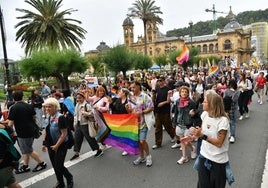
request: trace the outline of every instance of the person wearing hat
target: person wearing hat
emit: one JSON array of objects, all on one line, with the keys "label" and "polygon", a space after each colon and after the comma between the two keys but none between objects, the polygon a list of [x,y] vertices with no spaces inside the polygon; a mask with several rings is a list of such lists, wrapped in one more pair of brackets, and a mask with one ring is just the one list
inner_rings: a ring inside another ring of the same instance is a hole
[{"label": "person wearing hat", "polygon": [[155,145],[152,146],[152,149],[156,149],[160,147],[161,147],[162,143],[163,135],[163,131],[162,127],[163,125],[165,129],[171,138],[171,142],[175,142],[175,134],[171,126],[170,107],[170,97],[168,94],[170,89],[166,86],[165,78],[164,76],[160,76],[158,80],[158,85],[160,86],[156,89],[156,93],[154,98],[153,99],[154,103],[155,121]]},{"label": "person wearing hat", "polygon": [[[173,93],[172,97],[170,97],[172,106],[171,107],[172,111],[171,109],[172,116],[174,115],[173,112],[175,110],[173,110],[175,102],[180,98],[180,91],[179,93],[180,87],[184,85],[184,82],[180,80],[178,81],[174,84],[175,90]],[[174,145],[171,146],[172,149],[175,149],[181,146],[180,143],[180,139],[176,134],[175,138],[176,136],[176,141]]]}]

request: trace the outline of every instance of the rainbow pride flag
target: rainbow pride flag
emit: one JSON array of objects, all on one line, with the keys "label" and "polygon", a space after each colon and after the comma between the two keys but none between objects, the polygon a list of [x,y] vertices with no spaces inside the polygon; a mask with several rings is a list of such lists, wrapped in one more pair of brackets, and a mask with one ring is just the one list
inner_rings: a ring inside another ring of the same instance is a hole
[{"label": "rainbow pride flag", "polygon": [[138,121],[137,117],[133,114],[103,114],[103,116],[107,124],[111,130],[109,135],[108,135],[104,141],[104,143],[111,146],[127,152],[131,155],[136,155],[139,153],[138,132]]},{"label": "rainbow pride flag", "polygon": [[179,65],[182,65],[183,63],[188,61],[189,59],[190,54],[189,56],[189,50],[186,44],[184,44],[183,49],[181,53],[177,58],[176,56],[176,60],[177,60]]}]

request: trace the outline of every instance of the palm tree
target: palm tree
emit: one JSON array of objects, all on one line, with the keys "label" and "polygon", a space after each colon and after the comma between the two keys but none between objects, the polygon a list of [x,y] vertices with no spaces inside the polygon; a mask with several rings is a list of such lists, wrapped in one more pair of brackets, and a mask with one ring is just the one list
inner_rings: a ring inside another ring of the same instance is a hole
[{"label": "palm tree", "polygon": [[18,11],[24,13],[24,15],[16,18],[22,20],[14,28],[19,28],[16,34],[16,41],[20,40],[20,43],[22,43],[22,47],[25,47],[25,51],[26,55],[32,54],[33,50],[38,50],[43,49],[48,47],[59,50],[60,49],[64,49],[70,47],[74,47],[80,50],[80,46],[84,37],[86,30],[75,24],[81,24],[81,22],[77,20],[69,18],[65,18],[66,15],[69,15],[73,12],[78,10],[69,9],[62,11],[58,11],[62,4],[62,0],[25,0],[26,4],[27,3],[36,9],[37,13],[24,9],[15,9]]},{"label": "palm tree", "polygon": [[146,27],[148,23],[156,23],[161,24],[163,23],[163,19],[158,16],[158,14],[163,14],[161,10],[160,12],[160,7],[155,6],[155,1],[153,0],[136,0],[132,5],[134,6],[130,8],[129,9],[130,13],[129,16],[133,18],[138,18],[142,20],[143,21],[144,33],[144,47],[145,55],[147,55],[147,36]]}]

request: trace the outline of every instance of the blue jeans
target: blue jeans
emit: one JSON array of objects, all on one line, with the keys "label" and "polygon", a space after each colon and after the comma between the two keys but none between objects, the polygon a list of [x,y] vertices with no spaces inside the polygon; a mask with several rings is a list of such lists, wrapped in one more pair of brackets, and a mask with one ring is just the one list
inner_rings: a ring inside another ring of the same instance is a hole
[{"label": "blue jeans", "polygon": [[36,117],[37,115],[36,121],[37,125],[41,128],[44,127],[44,121],[42,117],[43,113],[42,108],[34,108],[34,109],[36,113]]},{"label": "blue jeans", "polygon": [[231,119],[230,122],[230,136],[234,136],[235,138],[236,126],[236,120],[235,119]]}]

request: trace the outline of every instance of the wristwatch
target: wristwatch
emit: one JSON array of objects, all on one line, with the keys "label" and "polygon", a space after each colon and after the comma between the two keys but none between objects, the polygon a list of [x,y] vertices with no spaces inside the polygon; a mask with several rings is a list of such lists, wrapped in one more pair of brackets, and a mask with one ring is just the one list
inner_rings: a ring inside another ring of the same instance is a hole
[{"label": "wristwatch", "polygon": [[201,138],[203,140],[207,140],[208,136],[204,134],[203,135]]}]

